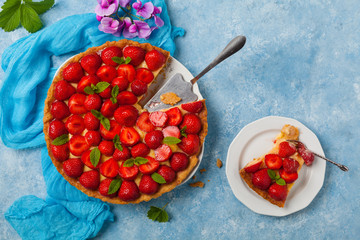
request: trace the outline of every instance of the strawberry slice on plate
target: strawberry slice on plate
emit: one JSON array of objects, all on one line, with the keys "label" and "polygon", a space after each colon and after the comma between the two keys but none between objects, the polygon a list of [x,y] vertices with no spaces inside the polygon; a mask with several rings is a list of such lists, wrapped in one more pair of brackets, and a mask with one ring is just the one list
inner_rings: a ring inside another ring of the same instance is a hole
[{"label": "strawberry slice on plate", "polygon": [[292,155],[297,151],[295,145],[286,141],[279,143],[279,153],[278,153],[280,157],[288,157]]},{"label": "strawberry slice on plate", "polygon": [[253,162],[249,162],[245,167],[246,168],[244,168],[246,172],[251,173],[253,173],[259,170],[260,166],[262,162],[262,159],[258,159],[258,160]]},{"label": "strawberry slice on plate", "polygon": [[282,163],[283,161],[280,157],[279,155],[275,154],[269,154],[265,155],[265,162],[266,166],[270,169],[280,169],[282,167]]},{"label": "strawberry slice on plate", "polygon": [[291,183],[295,181],[298,177],[298,173],[297,172],[289,173],[284,170],[285,169],[280,169],[279,172],[281,178],[285,180],[286,183]]}]

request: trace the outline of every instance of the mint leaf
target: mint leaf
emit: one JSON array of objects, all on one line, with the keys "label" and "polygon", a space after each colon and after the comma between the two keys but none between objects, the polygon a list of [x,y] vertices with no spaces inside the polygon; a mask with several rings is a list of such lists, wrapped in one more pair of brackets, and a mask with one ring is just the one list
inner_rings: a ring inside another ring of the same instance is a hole
[{"label": "mint leaf", "polygon": [[90,153],[90,160],[93,166],[96,167],[98,164],[100,160],[101,154],[99,149],[98,148],[94,148]]},{"label": "mint leaf", "polygon": [[151,176],[154,181],[158,183],[162,184],[166,183],[165,179],[159,174],[155,172],[151,175]]},{"label": "mint leaf", "polygon": [[93,89],[89,86],[87,86],[84,88],[84,92],[88,94],[94,94],[95,93]]},{"label": "mint leaf", "polygon": [[280,178],[276,180],[276,182],[277,184],[282,186],[286,185],[286,183],[284,179]]},{"label": "mint leaf", "polygon": [[32,33],[36,32],[42,28],[42,23],[38,15],[35,10],[26,4],[22,4],[20,8],[21,10],[21,18],[20,18],[22,26],[29,32]]},{"label": "mint leaf", "polygon": [[113,62],[114,61],[115,63],[122,64],[126,61],[121,57],[118,57],[116,56],[111,58]]},{"label": "mint leaf", "polygon": [[129,57],[128,56],[125,60],[125,64],[129,64],[130,63],[132,59]]},{"label": "mint leaf", "polygon": [[148,159],[141,157],[136,157],[134,161],[134,164],[138,166],[144,164],[146,164],[148,161]]},{"label": "mint leaf", "polygon": [[163,140],[163,142],[164,144],[173,145],[181,142],[181,140],[177,138],[169,136],[170,137],[165,137]]},{"label": "mint leaf", "polygon": [[64,134],[56,138],[52,141],[52,145],[53,145],[57,146],[62,145],[68,142],[69,141],[69,137],[68,134]]},{"label": "mint leaf", "polygon": [[164,209],[165,205],[163,208],[159,208],[154,206],[151,206],[149,212],[148,210],[147,216],[148,218],[154,221],[163,222],[168,222],[169,218],[167,213]]},{"label": "mint leaf", "polygon": [[98,83],[97,83],[93,90],[96,92],[94,93],[99,93],[103,92],[106,88],[110,86],[110,83],[106,82],[100,82]]},{"label": "mint leaf", "polygon": [[37,14],[41,14],[45,12],[51,8],[54,4],[54,0],[44,0],[40,2],[34,2],[31,0],[24,0],[25,4],[28,5],[35,10]]},{"label": "mint leaf", "polygon": [[118,85],[115,85],[112,89],[111,94],[112,98],[111,96],[111,100],[113,104],[117,103],[117,98],[115,97],[117,97],[119,93],[119,89]]},{"label": "mint leaf", "polygon": [[270,169],[267,170],[269,177],[273,180],[275,180],[276,176],[276,175],[275,171],[274,171]]},{"label": "mint leaf", "polygon": [[123,148],[120,141],[118,134],[116,134],[113,140],[114,145],[119,151],[123,151]]},{"label": "mint leaf", "polygon": [[2,10],[0,13],[0,27],[2,28],[7,32],[14,30],[15,28],[19,26],[20,22],[20,10],[21,0],[8,0],[3,4],[2,8],[1,6]]},{"label": "mint leaf", "polygon": [[105,117],[98,111],[93,109],[92,108],[91,113],[98,119],[100,120]]},{"label": "mint leaf", "polygon": [[118,191],[121,186],[122,182],[122,180],[120,179],[115,179],[113,180],[112,180],[109,186],[108,193],[109,195],[114,193]]},{"label": "mint leaf", "polygon": [[127,159],[123,164],[123,167],[132,167],[134,165],[134,161],[136,161],[132,158],[129,158],[131,159]]},{"label": "mint leaf", "polygon": [[181,136],[186,137],[187,137],[187,135],[185,131],[187,128],[186,124],[180,131],[181,135]]},{"label": "mint leaf", "polygon": [[103,126],[105,129],[109,131],[111,127],[110,122],[111,121],[107,118],[103,117],[100,121],[100,122]]}]

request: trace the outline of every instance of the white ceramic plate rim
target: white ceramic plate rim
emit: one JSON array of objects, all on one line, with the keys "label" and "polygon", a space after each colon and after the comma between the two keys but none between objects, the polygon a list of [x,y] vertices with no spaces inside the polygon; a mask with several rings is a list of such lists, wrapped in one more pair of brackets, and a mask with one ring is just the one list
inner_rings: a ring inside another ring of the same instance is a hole
[{"label": "white ceramic plate rim", "polygon": [[[304,125],[295,119],[277,116],[269,116],[255,121],[245,126],[237,135],[229,146],[226,163],[226,175],[231,188],[236,198],[251,210],[259,214],[274,216],[285,216],[303,209],[309,205],[318,193],[323,185],[326,167],[326,162],[316,157],[312,165],[308,168],[305,163],[299,174],[299,177],[295,183],[289,194],[286,202],[284,208],[280,208],[265,200],[248,187],[239,174],[239,170],[245,166],[249,161],[264,154],[271,149],[272,143],[268,138],[270,133],[273,135],[272,139],[274,139],[284,125],[289,124],[296,126],[300,130],[300,135],[299,139],[305,143],[308,148],[324,156],[324,152],[316,135]],[[263,145],[257,147],[256,151],[246,152],[247,149],[256,149],[251,145],[261,141],[266,141],[267,146]],[[248,158],[251,154],[252,158]]]}]

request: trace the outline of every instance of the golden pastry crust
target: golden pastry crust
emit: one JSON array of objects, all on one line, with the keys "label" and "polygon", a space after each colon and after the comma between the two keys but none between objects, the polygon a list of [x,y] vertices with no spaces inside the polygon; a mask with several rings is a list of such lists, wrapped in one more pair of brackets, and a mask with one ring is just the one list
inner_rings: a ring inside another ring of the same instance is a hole
[{"label": "golden pastry crust", "polygon": [[[169,52],[146,43],[140,44],[140,43],[128,40],[121,40],[117,42],[108,42],[98,47],[91,48],[86,51],[75,56],[68,61],[59,71],[49,89],[47,97],[45,101],[44,116],[43,120],[44,124],[44,128],[43,129],[49,155],[54,165],[62,176],[72,185],[89,196],[92,197],[98,198],[104,201],[116,204],[126,204],[131,203],[135,204],[144,201],[148,201],[174,189],[178,185],[185,179],[186,179],[191,172],[198,163],[198,155],[199,155],[208,131],[207,116],[207,109],[205,104],[205,100],[201,100],[203,103],[203,108],[199,115],[202,125],[202,129],[199,134],[200,142],[200,150],[189,158],[189,165],[187,169],[177,173],[177,177],[175,181],[169,184],[163,184],[159,186],[158,192],[152,195],[141,194],[139,198],[133,201],[123,201],[117,197],[113,198],[106,197],[100,194],[98,190],[91,190],[87,189],[81,185],[77,178],[71,178],[63,171],[62,162],[56,160],[53,155],[51,149],[51,140],[48,134],[49,123],[53,118],[50,112],[50,108],[52,103],[55,99],[53,92],[54,92],[55,84],[62,79],[62,71],[70,62],[78,62],[85,55],[101,51],[103,49],[110,46],[117,46],[122,48],[128,45],[137,46],[141,47],[147,51],[155,49],[166,55],[166,62],[170,56]],[[157,70],[155,76],[167,65],[165,64],[161,69]],[[140,172],[137,178],[141,178]]]}]

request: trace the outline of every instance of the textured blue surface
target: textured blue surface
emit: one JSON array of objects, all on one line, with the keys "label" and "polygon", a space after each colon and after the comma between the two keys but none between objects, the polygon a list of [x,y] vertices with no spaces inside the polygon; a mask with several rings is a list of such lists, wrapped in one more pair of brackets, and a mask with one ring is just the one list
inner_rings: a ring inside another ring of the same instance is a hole
[{"label": "textured blue surface", "polygon": [[[243,50],[210,72],[199,81],[200,90],[208,101],[209,117],[209,134],[206,140],[205,154],[200,168],[207,168],[206,172],[197,174],[197,179],[206,183],[204,189],[192,188],[185,185],[151,202],[126,206],[111,206],[117,219],[103,228],[97,239],[179,239],[185,236],[197,239],[263,239],[271,237],[281,239],[289,238],[300,239],[357,239],[360,233],[359,143],[360,139],[360,35],[359,26],[360,18],[357,1],[325,1],[315,0],[308,3],[289,1],[239,1],[235,0],[219,1],[168,1],[168,8],[173,24],[184,28],[187,32],[185,37],[176,40],[178,49],[175,57],[194,74],[200,72],[222,49],[234,35],[245,34],[248,40]],[[347,174],[328,164],[323,188],[311,204],[304,210],[283,218],[267,217],[251,212],[234,197],[227,182],[224,168],[216,168],[216,158],[220,158],[225,163],[227,148],[240,129],[249,122],[268,115],[279,115],[294,118],[302,122],[317,134],[327,156],[342,162],[351,168]],[[2,215],[15,199],[27,194],[34,194],[42,198],[46,196],[45,185],[42,175],[39,149],[27,150],[17,150],[9,149],[0,144],[0,239],[20,239],[16,232]],[[59,0],[53,9],[41,16],[46,27],[66,16],[93,11],[97,1],[82,1]],[[146,218],[146,213],[150,205],[161,206],[167,203],[171,221],[163,224],[155,223]],[[0,32],[0,54],[12,43],[28,33],[21,28],[11,33]],[[66,57],[54,59],[54,65],[59,65]],[[0,70],[0,80],[5,74]]]}]

